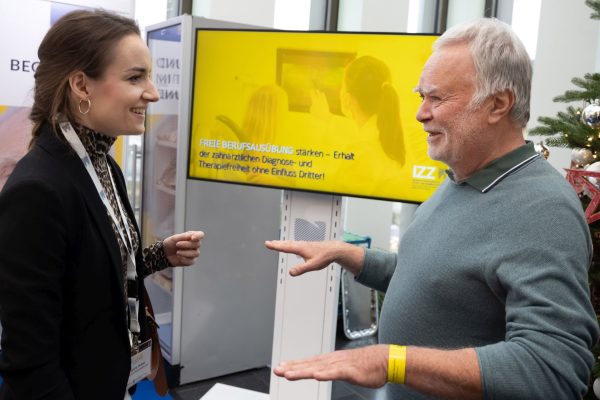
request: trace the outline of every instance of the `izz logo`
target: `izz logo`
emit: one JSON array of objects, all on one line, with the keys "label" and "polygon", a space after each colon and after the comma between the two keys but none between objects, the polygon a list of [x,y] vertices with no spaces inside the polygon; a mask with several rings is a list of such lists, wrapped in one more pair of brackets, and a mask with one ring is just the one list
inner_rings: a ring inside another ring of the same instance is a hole
[{"label": "izz logo", "polygon": [[413,178],[419,179],[434,180],[436,179],[436,175],[437,167],[413,165],[413,170],[413,175],[412,173]]}]

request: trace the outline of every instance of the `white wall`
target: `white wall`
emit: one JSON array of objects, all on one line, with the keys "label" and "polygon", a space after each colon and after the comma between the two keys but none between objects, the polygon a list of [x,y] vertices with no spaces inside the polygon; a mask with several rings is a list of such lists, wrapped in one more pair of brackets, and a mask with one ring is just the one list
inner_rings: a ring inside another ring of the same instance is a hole
[{"label": "white wall", "polygon": [[250,1],[230,0],[194,0],[193,5],[192,15],[208,18],[248,24],[270,28],[294,30],[324,30],[326,0],[254,0]]},{"label": "white wall", "polygon": [[134,13],[134,18],[138,24],[143,38],[146,39],[146,27],[165,21],[167,18],[168,0],[139,0],[135,2]]},{"label": "white wall", "polygon": [[384,0],[341,0],[339,9],[340,13],[338,20],[338,29],[344,31],[360,31],[383,32],[406,32],[409,4],[409,0],[398,0],[394,1]]},{"label": "white wall", "polygon": [[[566,90],[577,89],[570,81],[575,77],[582,77],[585,73],[597,71],[598,67],[597,61],[599,44],[600,21],[589,19],[592,10],[584,4],[583,0],[569,2],[567,7],[564,0],[543,0],[542,4],[536,58],[534,63],[532,89],[531,110],[531,118],[527,128],[538,126],[537,120],[539,116],[545,116],[554,117],[558,111],[564,110],[567,105],[563,103],[556,103],[551,100],[556,96],[563,94]],[[563,173],[562,169],[570,166],[570,149],[550,148],[549,162]],[[530,137],[531,140],[539,142],[540,138]]]},{"label": "white wall", "polygon": [[[58,3],[63,3],[93,8],[102,8],[120,13],[129,16],[133,16],[135,0],[62,0],[53,2]],[[145,3],[147,7],[153,7],[154,0],[138,0],[138,3]],[[17,3],[15,1],[9,0],[13,3]]]},{"label": "white wall", "polygon": [[192,14],[198,16],[214,19],[268,27],[270,28],[274,27],[275,4],[275,0],[254,0],[250,1],[240,0],[194,0]]},{"label": "white wall", "polygon": [[484,16],[485,0],[470,0],[466,2],[463,0],[450,0],[448,4],[447,25],[448,28],[459,23],[473,20]]}]

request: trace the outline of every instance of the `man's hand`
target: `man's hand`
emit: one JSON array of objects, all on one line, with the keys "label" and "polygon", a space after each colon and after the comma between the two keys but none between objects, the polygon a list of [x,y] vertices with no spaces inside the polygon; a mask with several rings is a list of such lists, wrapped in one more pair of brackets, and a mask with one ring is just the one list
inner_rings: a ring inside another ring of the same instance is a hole
[{"label": "man's hand", "polygon": [[281,252],[294,254],[304,259],[304,263],[291,268],[289,272],[291,276],[298,276],[310,271],[315,271],[323,269],[333,262],[335,262],[335,249],[338,242],[328,241],[282,241],[276,240],[274,241],[266,241],[265,244],[267,248]]},{"label": "man's hand", "polygon": [[337,262],[343,267],[356,276],[361,271],[364,260],[364,248],[339,241],[284,241],[276,240],[264,242],[267,248],[281,252],[294,254],[299,256],[304,259],[304,263],[291,268],[289,272],[291,276],[298,276],[310,271],[315,271],[323,269],[333,262]]},{"label": "man's hand", "polygon": [[162,242],[167,259],[172,266],[189,266],[193,264],[195,260],[199,255],[201,242],[204,236],[204,232],[200,231],[190,231],[174,235],[167,238]]},{"label": "man's hand", "polygon": [[389,345],[373,345],[355,349],[337,351],[301,360],[283,362],[273,370],[276,375],[292,381],[303,379],[313,379],[321,381],[343,380],[353,384],[371,388],[377,388],[383,386],[387,381],[387,374]]}]

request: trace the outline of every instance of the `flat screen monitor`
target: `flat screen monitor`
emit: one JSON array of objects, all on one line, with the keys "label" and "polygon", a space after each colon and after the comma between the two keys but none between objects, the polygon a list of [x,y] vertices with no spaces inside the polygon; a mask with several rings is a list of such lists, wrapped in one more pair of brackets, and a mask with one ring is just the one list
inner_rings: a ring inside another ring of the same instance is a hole
[{"label": "flat screen monitor", "polygon": [[188,178],[388,200],[419,203],[427,199],[444,179],[446,166],[430,159],[427,154],[426,134],[415,116],[421,100],[414,90],[425,62],[431,53],[432,43],[438,36],[400,34],[198,29],[196,33],[189,150]]}]

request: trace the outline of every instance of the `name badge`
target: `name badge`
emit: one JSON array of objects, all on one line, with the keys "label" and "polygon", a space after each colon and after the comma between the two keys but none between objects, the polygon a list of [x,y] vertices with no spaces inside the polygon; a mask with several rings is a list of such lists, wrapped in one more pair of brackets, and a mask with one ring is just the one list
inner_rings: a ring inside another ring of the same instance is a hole
[{"label": "name badge", "polygon": [[129,388],[145,378],[150,375],[151,371],[151,353],[152,343],[151,338],[145,342],[139,345],[137,353],[132,351],[131,365],[131,369],[128,381],[127,388]]}]

